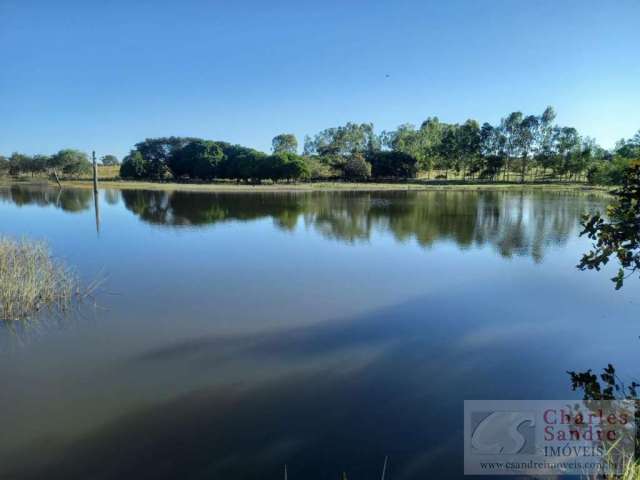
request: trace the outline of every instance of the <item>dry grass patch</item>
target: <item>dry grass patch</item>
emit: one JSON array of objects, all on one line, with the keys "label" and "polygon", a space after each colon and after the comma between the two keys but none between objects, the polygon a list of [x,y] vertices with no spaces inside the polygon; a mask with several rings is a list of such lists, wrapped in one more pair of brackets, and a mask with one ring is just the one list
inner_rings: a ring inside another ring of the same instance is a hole
[{"label": "dry grass patch", "polygon": [[78,278],[62,263],[52,258],[48,245],[44,242],[25,240],[16,241],[5,237],[0,237],[0,319],[7,321],[22,320],[27,319],[45,309],[63,312],[69,309],[74,299],[80,295]]}]

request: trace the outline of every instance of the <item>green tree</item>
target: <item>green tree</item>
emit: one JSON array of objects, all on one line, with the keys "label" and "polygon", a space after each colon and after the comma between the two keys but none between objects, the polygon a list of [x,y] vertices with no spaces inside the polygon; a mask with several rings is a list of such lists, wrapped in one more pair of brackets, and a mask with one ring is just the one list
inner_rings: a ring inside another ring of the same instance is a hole
[{"label": "green tree", "polygon": [[623,183],[626,171],[630,166],[631,161],[628,159],[617,155],[612,158],[601,158],[592,163],[589,168],[587,174],[587,181],[592,184],[603,185],[619,185]]},{"label": "green tree", "polygon": [[309,166],[304,158],[292,153],[283,153],[284,159],[282,167],[282,177],[288,180],[296,180],[309,178],[310,170]]},{"label": "green tree", "polygon": [[555,145],[555,128],[553,123],[556,117],[556,114],[553,108],[548,106],[539,118],[537,133],[535,141],[536,145],[534,156],[536,163],[536,180],[538,177],[538,170],[541,166],[544,175],[548,169],[555,169],[557,160]]},{"label": "green tree", "polygon": [[415,126],[411,124],[402,124],[395,131],[387,132],[383,132],[381,136],[381,142],[395,153],[399,153],[408,155],[415,159],[422,160],[425,158],[426,149],[424,148],[422,135],[420,131],[416,130]]},{"label": "green tree", "polygon": [[139,151],[134,149],[124,158],[120,168],[120,177],[127,179],[140,179],[148,176],[147,163],[144,159]]},{"label": "green tree", "polygon": [[223,149],[225,156],[222,161],[219,169],[221,178],[226,178],[247,181],[252,179],[256,180],[260,180],[262,174],[261,163],[268,157],[264,153],[248,148],[237,145],[233,145]]},{"label": "green tree", "polygon": [[439,121],[438,117],[428,117],[421,125],[420,129],[421,145],[423,152],[421,156],[416,157],[420,163],[419,168],[428,172],[439,162],[439,150],[443,135],[448,126]]},{"label": "green tree", "polygon": [[147,176],[152,178],[159,179],[165,178],[170,171],[168,164],[169,159],[174,151],[183,147],[192,142],[201,139],[190,137],[161,137],[159,138],[150,138],[136,144],[135,149],[140,152],[146,164],[146,168]]},{"label": "green tree", "polygon": [[[306,156],[318,155],[323,162],[334,172],[345,176],[353,174],[357,169],[361,175],[357,178],[365,178],[364,172],[368,167],[370,172],[370,165],[364,160],[364,156],[380,149],[380,138],[373,132],[373,124],[369,123],[358,124],[350,122],[343,126],[323,130],[314,137],[305,137],[305,144],[304,151]],[[353,159],[363,157],[362,162]]]},{"label": "green tree", "polygon": [[546,172],[547,168],[553,167],[554,161],[554,123],[556,116],[555,110],[549,105],[539,118],[537,133],[535,141],[536,143],[536,148],[534,155],[536,162],[536,177],[537,179],[538,167],[543,167],[543,172]]},{"label": "green tree", "polygon": [[556,159],[554,167],[555,174],[568,175],[570,171],[570,160],[572,155],[580,146],[580,137],[576,129],[572,127],[556,127],[554,130],[554,139],[556,155]]},{"label": "green tree", "polygon": [[371,164],[369,164],[361,153],[354,153],[348,160],[344,168],[343,173],[345,178],[351,180],[367,180],[371,175]]},{"label": "green tree", "polygon": [[308,137],[305,138],[305,154],[309,155],[316,154],[323,156],[326,155],[340,155],[346,157],[357,152],[363,154],[380,148],[380,142],[373,130],[373,124],[369,123],[358,124],[349,122],[344,126],[326,129],[317,134],[314,138]]},{"label": "green tree", "polygon": [[218,169],[225,155],[219,145],[211,141],[199,140],[195,140],[179,148],[174,148],[167,161],[168,168],[175,177],[188,176],[195,179],[210,180],[220,175]]},{"label": "green tree", "polygon": [[569,158],[568,167],[569,173],[573,175],[575,180],[580,180],[583,173],[589,171],[591,167],[595,162],[595,153],[598,147],[597,146],[594,139],[587,137],[582,139],[580,145],[572,151]]},{"label": "green tree", "polygon": [[489,178],[493,180],[498,176],[505,163],[505,152],[506,138],[501,129],[493,126],[485,122],[482,126],[480,132],[480,150],[482,158],[482,169],[481,176],[485,178]]},{"label": "green tree", "polygon": [[602,266],[607,264],[612,256],[616,257],[620,266],[617,275],[612,278],[616,289],[620,289],[623,285],[625,279],[640,269],[640,162],[635,162],[626,172],[622,187],[615,192],[617,199],[610,208],[608,214],[609,220],[602,217],[599,213],[583,218],[581,235],[587,235],[594,243],[591,251],[584,254],[578,266],[581,270],[590,269],[600,270]]},{"label": "green tree", "polygon": [[445,130],[439,146],[438,153],[439,163],[438,167],[445,170],[445,179],[448,179],[449,170],[455,167],[457,163],[459,153],[458,142],[458,137],[457,133],[458,125],[449,125]]},{"label": "green tree", "polygon": [[47,168],[55,170],[61,170],[65,175],[76,176],[91,170],[91,164],[86,153],[72,149],[63,149],[47,159]]},{"label": "green tree", "polygon": [[407,178],[415,178],[418,168],[418,162],[416,158],[406,153],[398,151],[379,151],[369,154],[368,159],[371,164],[371,176],[376,177]]},{"label": "green tree", "polygon": [[404,124],[399,126],[395,131],[383,132],[379,143],[384,145],[393,151],[403,153],[409,155],[418,161],[418,170],[429,172],[438,159],[439,148],[446,125],[439,122],[438,117],[428,117],[417,130],[413,124]]},{"label": "green tree", "polygon": [[535,142],[538,137],[538,132],[540,124],[539,118],[534,115],[529,115],[523,118],[517,130],[517,143],[520,154],[521,168],[521,183],[525,182],[528,164],[529,161],[534,152],[534,146]]},{"label": "green tree", "polygon": [[298,146],[298,142],[294,134],[280,134],[272,139],[272,149],[274,154],[281,153],[290,153],[294,154],[297,153]]},{"label": "green tree", "polygon": [[50,157],[46,155],[36,154],[31,159],[29,163],[29,170],[32,174],[46,172],[49,162]]},{"label": "green tree", "polygon": [[615,147],[615,151],[616,155],[624,158],[631,159],[640,158],[640,129],[632,138],[627,140],[623,139],[618,142]]},{"label": "green tree", "polygon": [[77,176],[90,171],[91,169],[91,164],[86,153],[75,150],[66,150],[64,156],[64,163],[61,171],[66,175]]},{"label": "green tree", "polygon": [[8,158],[9,166],[9,174],[15,176],[24,173],[28,172],[30,168],[31,158],[30,156],[16,152],[15,152]]},{"label": "green tree", "polygon": [[458,170],[463,169],[463,178],[466,178],[466,172],[473,174],[478,172],[481,168],[480,156],[481,152],[481,144],[482,140],[480,127],[477,121],[469,119],[456,130],[456,154],[458,161]]},{"label": "green tree", "polygon": [[513,112],[503,119],[502,119],[500,127],[505,138],[505,162],[503,179],[508,181],[512,158],[513,159],[520,156],[520,131],[523,118],[522,112]]},{"label": "green tree", "polygon": [[313,155],[315,156],[303,156],[306,165],[309,171],[308,178],[311,179],[328,179],[332,177],[333,171],[331,167],[325,162],[323,162],[319,156]]},{"label": "green tree", "polygon": [[272,180],[275,184],[280,180],[284,179],[284,165],[286,161],[285,153],[281,152],[281,153],[270,155],[265,158],[260,162],[258,176],[262,180]]}]

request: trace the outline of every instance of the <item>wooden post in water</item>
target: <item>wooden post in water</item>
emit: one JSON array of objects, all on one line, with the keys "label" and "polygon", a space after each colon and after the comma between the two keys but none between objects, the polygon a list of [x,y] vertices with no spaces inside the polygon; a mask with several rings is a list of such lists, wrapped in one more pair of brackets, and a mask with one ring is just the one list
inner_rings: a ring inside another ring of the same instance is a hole
[{"label": "wooden post in water", "polygon": [[97,163],[96,158],[95,151],[92,151],[93,171],[93,183],[94,193],[97,194],[98,186],[98,182]]},{"label": "wooden post in water", "polygon": [[388,456],[385,456],[382,473],[381,478],[381,480],[385,480],[387,465],[388,460]]},{"label": "wooden post in water", "polygon": [[100,230],[100,217],[99,208],[98,185],[98,180],[97,165],[95,151],[92,151],[93,171],[93,184],[94,202],[95,214],[96,226],[96,230],[99,236]]}]

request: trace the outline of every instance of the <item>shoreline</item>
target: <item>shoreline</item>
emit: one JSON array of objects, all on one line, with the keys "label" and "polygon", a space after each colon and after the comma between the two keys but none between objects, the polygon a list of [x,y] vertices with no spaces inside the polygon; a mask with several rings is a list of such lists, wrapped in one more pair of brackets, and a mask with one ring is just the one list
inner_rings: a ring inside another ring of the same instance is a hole
[{"label": "shoreline", "polygon": [[[253,185],[249,184],[221,183],[188,183],[170,182],[132,181],[109,179],[99,181],[98,189],[128,189],[165,191],[226,192],[256,193],[281,192],[350,191],[372,192],[377,191],[419,191],[442,190],[550,190],[557,191],[561,190],[595,192],[608,194],[616,186],[591,185],[580,183],[541,183],[491,182],[473,183],[452,181],[448,182],[421,180],[402,183],[384,182],[325,182],[266,184]],[[23,179],[0,178],[0,186],[20,185],[58,187],[57,183],[46,179]],[[62,187],[93,189],[93,180],[81,179],[79,180],[61,180]]]}]

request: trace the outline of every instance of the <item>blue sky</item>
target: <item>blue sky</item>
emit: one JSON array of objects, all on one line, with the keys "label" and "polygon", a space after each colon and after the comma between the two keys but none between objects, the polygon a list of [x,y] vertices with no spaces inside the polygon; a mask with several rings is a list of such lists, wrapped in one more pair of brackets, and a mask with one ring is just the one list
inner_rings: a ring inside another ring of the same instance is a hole
[{"label": "blue sky", "polygon": [[96,0],[72,1],[0,0],[0,152],[50,153],[64,147],[125,155],[134,143],[151,136],[186,135],[225,140],[269,151],[272,136],[282,132],[294,132],[302,145],[303,136],[350,121],[375,123],[377,131],[436,115],[445,121],[461,122],[470,117],[494,123],[511,110],[539,113],[548,105],[556,107],[559,123],[574,126],[606,147],[640,129],[640,0],[539,0],[401,0],[375,1],[341,0],[310,1]]}]

